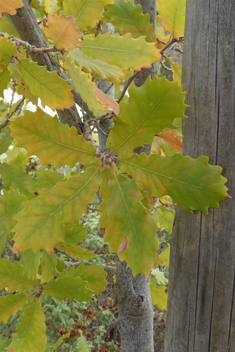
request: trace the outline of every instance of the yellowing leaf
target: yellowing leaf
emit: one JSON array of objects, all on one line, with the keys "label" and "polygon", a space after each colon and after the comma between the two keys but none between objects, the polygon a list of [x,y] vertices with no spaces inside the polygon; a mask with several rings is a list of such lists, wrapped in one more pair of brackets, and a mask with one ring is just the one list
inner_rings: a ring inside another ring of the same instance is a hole
[{"label": "yellowing leaf", "polygon": [[31,250],[33,249],[29,249],[21,253],[21,257],[19,262],[23,269],[22,271],[23,273],[28,275],[28,277],[32,278],[36,278],[38,273],[38,269],[40,262],[40,258],[44,255],[39,251],[35,253]]},{"label": "yellowing leaf", "polygon": [[17,312],[18,310],[22,309],[25,304],[27,304],[27,302],[28,300],[26,295],[15,293],[17,294],[5,296],[0,297],[0,321],[4,321],[6,323],[8,319],[11,315],[14,316]]},{"label": "yellowing leaf", "polygon": [[13,140],[13,138],[9,135],[11,134],[11,130],[9,126],[5,126],[5,127],[1,129],[0,136],[0,154],[2,154],[7,151],[8,147],[9,147]]},{"label": "yellowing leaf", "polygon": [[15,15],[16,13],[16,9],[20,8],[24,6],[24,2],[23,4],[22,0],[0,0],[0,18],[2,17],[2,13],[6,12],[10,14],[11,15]]},{"label": "yellowing leaf", "polygon": [[53,110],[58,109],[63,110],[70,107],[74,106],[73,95],[71,91],[72,87],[68,85],[66,81],[57,75],[55,71],[51,72],[47,71],[44,66],[39,66],[34,62],[29,61],[29,59],[22,59],[19,64],[19,69],[25,80],[25,81],[29,86],[32,94],[37,95],[41,99],[43,107],[48,106]]},{"label": "yellowing leaf", "polygon": [[150,287],[152,303],[157,305],[158,309],[167,309],[167,301],[168,295],[164,292],[166,291],[166,287],[164,286],[158,286],[156,285],[157,281],[155,278],[151,277],[150,282]]},{"label": "yellowing leaf", "polygon": [[89,75],[86,73],[82,72],[81,68],[77,67],[70,61],[72,59],[68,60],[67,61],[69,68],[69,77],[73,80],[76,91],[77,92],[81,95],[82,100],[87,103],[89,110],[92,111],[95,116],[97,116],[104,115],[106,110],[107,104],[105,105],[101,104],[98,100],[96,96],[95,89],[95,83],[93,82],[89,79]]},{"label": "yellowing leaf", "polygon": [[186,8],[186,0],[158,0],[158,11],[160,15],[160,18],[162,21],[165,31],[169,31],[174,38],[184,37],[185,16]]},{"label": "yellowing leaf", "polygon": [[224,184],[227,180],[221,174],[222,168],[218,166],[208,164],[209,158],[202,156],[196,159],[177,153],[170,157],[163,158],[154,155],[147,156],[143,153],[139,155],[135,154],[130,158],[119,162],[120,170],[134,177],[140,189],[145,189],[151,195],[158,197],[168,195],[172,198],[174,202],[179,204],[183,210],[199,210],[207,214],[209,207],[219,208],[219,201],[224,200],[227,196],[227,189]]},{"label": "yellowing leaf", "polygon": [[[137,273],[141,273],[147,276],[152,268],[157,256],[158,242],[156,234],[157,227],[154,222],[151,216],[140,203],[139,201],[142,197],[141,194],[133,180],[124,178],[124,177],[120,175],[109,181],[109,187],[111,191],[111,196],[106,203],[106,208],[109,218],[114,224],[117,223],[128,242],[126,249],[119,255],[119,259],[127,261],[128,266],[132,269],[134,277]],[[114,231],[111,238],[110,236],[110,242],[119,242]],[[106,198],[106,194],[105,185],[102,186],[101,193],[102,197]]]},{"label": "yellowing leaf", "polygon": [[44,25],[43,30],[46,34],[46,36],[52,39],[55,47],[58,49],[63,49],[67,51],[70,51],[74,49],[78,43],[78,39],[83,35],[75,25],[75,19],[73,16],[67,17],[65,15],[59,16],[56,11],[53,16],[50,13],[48,16],[48,23],[43,22]]},{"label": "yellowing leaf", "polygon": [[38,108],[36,112],[25,111],[24,115],[19,117],[12,122],[12,136],[17,140],[17,146],[25,147],[28,156],[33,155],[37,155],[40,159],[41,164],[46,164],[50,163],[55,165],[56,168],[66,165],[73,167],[78,160],[85,165],[91,163],[96,160],[95,155],[96,149],[89,142],[85,141],[83,135],[78,135],[75,127],[68,128],[69,126],[60,123],[56,116],[53,118]]},{"label": "yellowing leaf", "polygon": [[104,14],[105,18],[113,24],[117,31],[123,34],[130,33],[133,38],[137,38],[141,36],[146,36],[146,40],[149,42],[156,42],[156,36],[153,31],[153,24],[150,25],[150,16],[148,13],[144,15],[143,14],[142,6],[140,5],[135,6],[132,1],[119,0],[115,0],[114,4],[105,6],[107,9]]},{"label": "yellowing leaf", "polygon": [[43,253],[43,257],[41,259],[41,269],[42,267],[41,281],[42,283],[47,282],[52,279],[52,278],[58,274],[58,272],[56,269],[57,262],[57,258],[55,253],[50,254],[50,256],[44,249]]},{"label": "yellowing leaf", "polygon": [[42,306],[42,296],[38,301],[35,297],[25,309],[21,317],[20,322],[16,325],[17,333],[13,335],[11,344],[8,348],[7,352],[22,352],[29,351],[40,352],[43,350],[43,346],[46,344],[47,340],[45,333],[46,329],[45,318]]},{"label": "yellowing leaf", "polygon": [[94,0],[64,0],[63,4],[64,8],[64,9],[63,13],[67,16],[73,15],[76,19],[76,25],[79,29],[83,31],[90,25],[95,25],[97,21],[101,20],[102,18],[102,14],[104,10],[104,6],[107,4],[113,3],[113,0],[98,0],[100,1]]},{"label": "yellowing leaf", "polygon": [[64,180],[64,176],[63,174],[59,174],[57,171],[53,171],[50,169],[47,170],[43,168],[40,168],[38,172],[37,170],[37,177],[36,179],[37,187],[39,190],[43,188],[51,188],[55,186],[57,182],[63,182]]},{"label": "yellowing leaf", "polygon": [[97,257],[97,256],[94,252],[86,250],[88,249],[78,246],[68,246],[63,243],[59,243],[61,244],[57,244],[57,248],[59,248],[63,251],[71,255],[76,257],[80,260],[88,260]]},{"label": "yellowing leaf", "polygon": [[161,57],[159,50],[155,47],[155,43],[147,43],[144,37],[140,37],[136,39],[131,38],[131,35],[128,33],[120,37],[118,34],[111,35],[108,31],[106,34],[100,35],[94,38],[90,39],[85,39],[79,49],[87,55],[108,63],[119,67],[122,69],[126,69],[130,68],[134,70],[141,68],[148,67],[155,62],[160,61]]},{"label": "yellowing leaf", "polygon": [[175,133],[170,130],[166,131],[167,130],[163,130],[163,131],[157,134],[157,136],[161,137],[168,145],[172,146],[175,151],[178,152],[182,153],[182,148],[183,146],[182,141],[182,137],[180,136],[176,136]]},{"label": "yellowing leaf", "polygon": [[67,276],[69,277],[65,277],[54,280],[50,282],[44,286],[44,290],[47,296],[52,297],[59,300],[66,299],[66,298],[72,301],[74,299],[75,299],[79,301],[89,301],[92,297],[93,293],[89,287],[88,282],[84,281],[79,277],[73,278],[75,277]]},{"label": "yellowing leaf", "polygon": [[115,99],[106,94],[102,91],[99,88],[95,87],[96,99],[102,104],[106,104],[106,111],[114,112],[115,115],[118,116],[120,112],[119,104],[117,103]]},{"label": "yellowing leaf", "polygon": [[30,248],[35,252],[42,249],[45,249],[52,254],[55,244],[61,241],[65,242],[66,232],[66,224],[70,223],[75,224],[79,222],[80,218],[86,211],[87,204],[92,202],[94,193],[98,190],[100,183],[100,178],[95,167],[88,167],[85,172],[76,176],[72,176],[68,181],[58,183],[54,188],[41,190],[41,195],[29,202],[24,203],[25,208],[14,218],[18,221],[14,229],[16,233],[14,237],[15,243],[13,250],[18,253]]},{"label": "yellowing leaf", "polygon": [[101,80],[107,80],[114,83],[118,83],[125,78],[125,73],[118,67],[113,65],[109,65],[108,63],[95,59],[84,54],[80,49],[76,48],[71,52],[67,55],[72,58],[78,66],[82,67],[85,72],[90,73]]},{"label": "yellowing leaf", "polygon": [[156,133],[160,132],[165,128],[172,128],[174,119],[178,117],[184,118],[184,111],[186,107],[184,103],[185,93],[182,93],[182,88],[175,82],[170,82],[164,78],[159,79],[156,76],[152,81],[149,77],[141,87],[137,88],[136,86],[132,85],[129,90],[130,98],[128,102],[129,103],[121,102],[120,105],[121,114],[116,118],[114,118],[115,126],[112,128],[107,141],[107,147],[113,150],[117,150],[123,157],[133,154],[133,149],[146,143],[151,143]]},{"label": "yellowing leaf", "polygon": [[156,264],[161,266],[165,266],[169,267],[170,250],[170,246],[169,246],[162,251],[164,252],[161,252],[159,256]]}]

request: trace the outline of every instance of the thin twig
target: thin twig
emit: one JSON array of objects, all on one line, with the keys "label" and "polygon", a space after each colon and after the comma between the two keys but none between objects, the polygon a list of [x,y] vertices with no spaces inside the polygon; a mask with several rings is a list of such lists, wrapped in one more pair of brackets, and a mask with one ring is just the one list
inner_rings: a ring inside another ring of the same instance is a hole
[{"label": "thin twig", "polygon": [[120,102],[123,98],[128,88],[132,82],[135,78],[136,77],[140,74],[141,70],[137,71],[128,79],[124,88],[122,92],[117,101],[119,104]]},{"label": "thin twig", "polygon": [[168,67],[161,61],[160,60],[160,64],[164,67],[163,68],[169,71],[172,71],[172,69]]},{"label": "thin twig", "polygon": [[14,41],[18,48],[21,45],[25,47],[28,52],[33,53],[31,52],[38,53],[42,53],[55,52],[59,52],[64,53],[64,49],[58,49],[55,47],[44,47],[38,48],[34,46],[29,44],[28,42],[21,40],[17,38],[12,35],[7,35],[6,33],[0,32],[0,36],[8,38],[8,39]]}]

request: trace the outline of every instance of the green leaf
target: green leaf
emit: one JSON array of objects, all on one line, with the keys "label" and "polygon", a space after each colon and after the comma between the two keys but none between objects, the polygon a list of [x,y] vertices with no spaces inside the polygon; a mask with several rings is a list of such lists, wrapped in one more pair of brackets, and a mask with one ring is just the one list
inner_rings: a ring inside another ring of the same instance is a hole
[{"label": "green leaf", "polygon": [[112,65],[110,65],[106,63],[88,56],[83,53],[80,49],[76,48],[68,54],[68,57],[71,57],[75,62],[78,66],[82,67],[82,68],[85,72],[90,73],[101,80],[107,80],[113,83],[118,83],[125,78],[125,74],[119,67]]},{"label": "green leaf", "polygon": [[31,199],[35,198],[35,197],[34,193],[37,191],[36,184],[32,177],[24,172],[24,171],[6,163],[4,163],[0,165],[0,173],[7,190],[9,190],[11,186],[14,189],[19,189],[19,192],[24,195],[29,199]]},{"label": "green leaf", "polygon": [[167,209],[163,206],[159,208],[158,208],[156,212],[153,215],[153,217],[156,223],[159,223],[161,227],[163,227],[167,229],[169,233],[172,233],[172,229],[175,215],[175,211],[173,210]]},{"label": "green leaf", "polygon": [[148,42],[156,42],[156,35],[153,31],[153,24],[150,25],[150,15],[147,13],[143,16],[142,6],[140,5],[135,6],[132,1],[119,0],[115,0],[114,4],[108,5],[106,7],[107,9],[104,14],[105,18],[113,24],[116,30],[122,34],[130,33],[133,38],[137,38],[141,36],[145,36]]},{"label": "green leaf", "polygon": [[83,164],[89,164],[96,160],[95,155],[96,149],[89,142],[85,141],[83,135],[78,135],[75,127],[68,128],[70,126],[60,123],[56,116],[53,118],[38,108],[36,112],[26,111],[24,115],[19,117],[13,121],[11,126],[13,139],[14,137],[17,142],[17,146],[23,146],[27,151],[27,155],[37,155],[40,159],[40,164],[54,164],[56,168],[58,168],[65,164],[72,167],[79,161]]},{"label": "green leaf", "polygon": [[161,57],[158,49],[156,48],[154,43],[147,43],[144,37],[140,37],[136,39],[131,38],[131,34],[128,33],[120,37],[118,34],[111,35],[108,31],[106,34],[100,35],[94,38],[90,39],[85,38],[80,48],[80,50],[86,54],[86,55],[91,56],[97,59],[119,67],[122,69],[127,69],[129,68],[135,70],[141,68],[147,67],[155,62],[160,61]]},{"label": "green leaf", "polygon": [[104,290],[106,285],[107,285],[107,281],[105,279],[107,275],[103,267],[96,265],[98,264],[94,262],[90,265],[86,265],[82,263],[75,269],[74,267],[64,272],[60,273],[60,277],[71,277],[76,278],[78,277],[88,283],[93,293],[98,294],[99,291],[103,291]]},{"label": "green leaf", "polygon": [[64,176],[63,174],[59,174],[57,171],[53,171],[50,169],[48,169],[40,168],[38,172],[37,173],[36,183],[39,190],[43,188],[51,188],[55,186],[56,184],[56,183],[65,181]]},{"label": "green leaf", "polygon": [[158,0],[158,11],[160,15],[160,18],[163,24],[165,31],[169,31],[173,37],[174,38],[184,37],[185,16],[186,8],[186,0]]},{"label": "green leaf", "polygon": [[7,191],[3,190],[3,197],[0,197],[0,223],[1,233],[5,232],[6,235],[10,235],[10,232],[14,226],[15,226],[16,222],[13,218],[19,211],[23,209],[22,201],[23,202],[27,200],[27,199],[24,195],[20,195],[19,191],[10,189],[10,191]]},{"label": "green leaf", "polygon": [[42,302],[42,296],[39,300],[33,299],[25,309],[21,317],[21,321],[17,325],[17,333],[12,336],[12,342],[7,351],[8,352],[24,352],[28,351],[39,352],[43,351],[43,347],[47,341],[45,333],[46,329],[45,318],[41,304]]},{"label": "green leaf", "polygon": [[10,135],[11,134],[11,130],[9,126],[5,126],[0,132],[0,154],[2,154],[6,152],[8,148],[11,144],[13,139]]},{"label": "green leaf", "polygon": [[46,282],[50,280],[59,273],[58,272],[56,269],[57,263],[57,257],[55,253],[50,254],[50,256],[44,249],[43,253],[43,257],[41,259],[41,265],[42,269],[41,280],[42,283]]},{"label": "green leaf", "polygon": [[27,289],[28,290],[34,290],[38,289],[37,282],[37,280],[33,279],[29,279],[23,272],[22,268],[19,263],[20,262],[11,262],[10,260],[6,260],[0,259],[0,289],[7,287],[9,292],[17,291],[22,292],[23,292]]},{"label": "green leaf", "polygon": [[223,185],[227,180],[221,174],[222,168],[218,166],[208,164],[209,157],[202,156],[196,159],[177,153],[170,157],[160,158],[155,155],[147,156],[143,153],[139,155],[135,154],[129,159],[120,161],[119,167],[129,175],[134,176],[139,187],[148,191],[149,195],[153,195],[158,198],[168,194],[172,198],[174,202],[179,204],[183,210],[199,210],[207,214],[209,207],[219,208],[219,201],[224,200],[227,196],[227,188]]},{"label": "green leaf", "polygon": [[22,269],[23,274],[27,274],[29,278],[36,278],[38,273],[38,269],[40,262],[40,258],[44,255],[40,252],[33,253],[32,249],[29,249],[21,253],[21,257],[19,263],[22,266],[23,270]]},{"label": "green leaf", "polygon": [[19,35],[15,28],[11,23],[8,18],[7,18],[5,14],[1,19],[0,22],[0,32],[7,33],[7,34],[15,36],[17,38],[19,38]]},{"label": "green leaf", "polygon": [[[84,172],[76,176],[72,176],[67,182],[58,183],[54,188],[41,190],[41,195],[32,201],[24,203],[25,209],[16,216],[17,224],[13,230],[17,233],[14,237],[15,243],[13,250],[16,252],[23,251],[30,248],[35,252],[41,249],[45,249],[52,254],[55,244],[61,241],[65,242],[65,231],[67,223],[76,224],[79,220],[81,215],[85,213],[87,205],[93,200],[93,194],[98,190],[100,182],[100,178],[95,167],[90,167]],[[28,220],[30,217],[30,223]]]},{"label": "green leaf", "polygon": [[88,249],[78,246],[68,246],[63,243],[59,243],[61,244],[57,244],[56,248],[57,247],[61,250],[69,254],[74,257],[76,257],[80,260],[88,260],[97,257],[97,256],[94,252],[86,250]]},{"label": "green leaf", "polygon": [[9,295],[0,297],[0,321],[4,321],[6,323],[8,319],[11,315],[14,316],[18,311],[19,310],[23,308],[26,303],[27,305],[28,300],[27,296],[22,294],[17,294],[17,293],[13,295]]},{"label": "green leaf", "polygon": [[63,228],[65,243],[70,245],[74,245],[83,241],[86,237],[87,230],[78,222],[77,224],[65,224],[67,225]]},{"label": "green leaf", "polygon": [[7,234],[6,232],[2,232],[1,234],[0,232],[0,254],[2,253],[5,247],[6,243],[8,236],[7,238]]},{"label": "green leaf", "polygon": [[100,1],[94,0],[64,0],[63,5],[65,10],[61,13],[63,13],[67,16],[74,16],[76,20],[76,26],[82,31],[83,31],[90,25],[95,25],[97,21],[101,20],[102,19],[102,15],[104,8],[105,5],[114,2],[111,0],[98,0]]},{"label": "green leaf", "polygon": [[172,128],[174,119],[178,117],[185,118],[184,113],[186,106],[184,103],[185,93],[182,93],[182,87],[178,86],[177,82],[170,82],[164,78],[160,78],[155,77],[152,81],[149,77],[144,84],[139,88],[133,85],[129,89],[130,98],[128,103],[122,102],[120,104],[120,115],[114,118],[115,125],[109,135],[107,143],[108,148],[118,151],[124,158],[132,154],[134,148],[147,143],[151,143],[155,135],[166,128]]},{"label": "green leaf", "polygon": [[48,106],[53,110],[58,109],[63,110],[70,107],[74,106],[73,95],[71,91],[72,87],[68,85],[66,81],[57,75],[56,71],[51,72],[47,71],[45,66],[40,66],[35,63],[37,62],[32,62],[27,59],[22,59],[18,65],[19,69],[25,80],[26,84],[28,84],[32,93],[33,94],[38,96],[41,100],[43,107]]},{"label": "green leaf", "polygon": [[73,81],[76,91],[77,92],[81,95],[82,100],[86,103],[87,103],[89,110],[96,116],[104,115],[106,111],[106,105],[101,104],[97,99],[95,91],[95,83],[90,80],[89,78],[89,74],[82,72],[81,68],[75,66],[71,61],[71,59],[67,59],[67,63],[69,68],[69,76]]},{"label": "green leaf", "polygon": [[79,277],[73,278],[75,277],[67,276],[69,277],[60,278],[56,280],[54,280],[44,286],[44,290],[46,295],[49,297],[53,297],[60,300],[64,299],[68,299],[72,301],[74,299],[75,299],[79,301],[89,301],[92,297],[93,293],[90,289],[88,283],[84,281]]},{"label": "green leaf", "polygon": [[[117,223],[123,234],[123,237],[126,237],[128,242],[125,251],[120,254],[119,259],[127,261],[128,266],[132,269],[134,277],[138,272],[147,276],[152,268],[157,256],[158,242],[156,234],[157,227],[151,216],[140,203],[142,196],[136,184],[133,180],[124,178],[123,176],[119,175],[114,179],[109,181],[109,185],[111,192],[111,196],[106,203],[106,207],[110,220],[115,224]],[[118,239],[115,233],[113,233],[113,238],[109,237],[111,242],[118,242]],[[105,192],[105,187],[102,187],[101,192],[101,196],[106,198]]]},{"label": "green leaf", "polygon": [[152,303],[157,305],[158,309],[167,309],[167,300],[168,296],[165,292],[166,288],[165,286],[156,286],[157,281],[155,278],[151,277],[150,282],[150,287]]}]

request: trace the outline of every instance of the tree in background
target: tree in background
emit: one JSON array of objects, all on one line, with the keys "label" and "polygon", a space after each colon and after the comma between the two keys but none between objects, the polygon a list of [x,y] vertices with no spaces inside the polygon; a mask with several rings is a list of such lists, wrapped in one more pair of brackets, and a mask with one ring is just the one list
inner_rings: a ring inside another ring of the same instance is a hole
[{"label": "tree in background", "polygon": [[[55,2],[53,8],[50,2],[12,0],[10,5],[0,0],[0,12],[6,12],[0,22],[0,94],[8,85],[23,97],[17,102],[2,106],[1,141],[2,164],[0,172],[4,188],[1,199],[0,218],[1,223],[0,248],[3,256],[9,244],[15,254],[13,261],[0,259],[0,280],[4,295],[0,299],[0,318],[4,321],[21,310],[21,319],[11,340],[2,339],[2,348],[8,351],[46,351],[59,349],[63,339],[48,343],[46,338],[49,334],[45,321],[45,296],[60,300],[67,299],[87,302],[106,286],[104,267],[111,269],[93,253],[86,250],[81,244],[86,237],[86,231],[80,221],[82,215],[96,203],[101,214],[100,224],[105,231],[104,239],[110,243],[110,253],[117,253],[117,279],[123,352],[141,351],[150,352],[154,350],[152,328],[152,310],[149,287],[151,287],[152,302],[160,308],[166,308],[166,281],[157,266],[167,266],[169,248],[160,253],[156,231],[163,226],[170,228],[173,221],[175,202],[185,211],[199,210],[207,213],[209,207],[218,207],[218,202],[226,197],[225,178],[221,176],[221,167],[208,165],[208,157],[192,158],[181,154],[180,120],[184,118],[185,96],[179,83],[180,67],[164,54],[171,48],[181,51],[177,44],[183,40],[185,1],[158,1],[159,20],[157,43],[154,16],[155,2],[151,0],[149,10],[154,24],[150,24],[150,16],[132,1],[118,0],[87,1],[79,0]],[[171,82],[152,73],[152,65],[160,61],[165,70],[171,68],[175,81]],[[38,97],[43,107],[47,106],[56,111],[59,119],[51,117],[39,106],[34,113],[27,109],[29,101],[38,106]],[[26,157],[37,156],[39,162],[31,173],[25,172]],[[82,335],[71,346],[71,350],[82,349],[89,350]],[[136,148],[153,142],[152,153],[147,155]],[[59,256],[61,252],[71,258],[77,258],[76,262],[61,261]],[[74,338],[67,331],[60,335],[70,339]],[[108,32],[110,22],[114,28],[115,34]],[[140,80],[137,88],[134,84],[139,74]],[[115,100],[110,93],[115,85]],[[56,171],[67,170],[65,177]],[[108,81],[96,85],[94,81]],[[164,29],[171,34],[165,35]]]}]

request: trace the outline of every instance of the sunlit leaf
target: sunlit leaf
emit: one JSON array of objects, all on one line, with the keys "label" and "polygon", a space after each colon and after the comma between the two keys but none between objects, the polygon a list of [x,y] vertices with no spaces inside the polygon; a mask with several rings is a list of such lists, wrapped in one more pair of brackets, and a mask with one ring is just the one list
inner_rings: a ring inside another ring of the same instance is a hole
[{"label": "sunlit leaf", "polygon": [[143,13],[142,6],[140,5],[135,6],[132,1],[120,0],[115,0],[114,4],[105,6],[107,9],[104,14],[105,18],[112,23],[117,31],[123,34],[130,33],[133,38],[137,38],[141,36],[146,36],[146,40],[149,42],[156,42],[156,36],[153,31],[153,24],[150,25],[150,16],[148,13],[144,15]]},{"label": "sunlit leaf", "polygon": [[66,81],[57,75],[55,71],[51,72],[47,71],[46,67],[37,65],[36,62],[32,62],[28,59],[22,59],[19,64],[19,69],[25,80],[25,81],[30,87],[32,94],[37,95],[41,100],[43,107],[48,106],[53,110],[58,109],[63,110],[70,107],[74,106],[73,95],[71,91],[72,87],[68,85]]},{"label": "sunlit leaf", "polygon": [[104,10],[104,6],[113,2],[113,0],[98,0],[100,1],[94,0],[64,0],[63,4],[64,8],[64,9],[63,13],[67,16],[73,15],[76,19],[76,25],[79,29],[83,31],[84,30],[90,25],[95,25],[97,21],[101,20],[102,18],[102,14]]},{"label": "sunlit leaf", "polygon": [[106,34],[100,35],[94,38],[90,39],[85,39],[79,49],[87,55],[100,60],[119,67],[122,69],[130,68],[135,70],[139,68],[149,67],[155,62],[159,61],[161,58],[159,51],[155,46],[155,43],[147,43],[144,37],[140,37],[136,39],[131,38],[131,35],[128,33],[120,37],[118,34],[111,35],[108,31]]},{"label": "sunlit leaf", "polygon": [[134,148],[152,142],[154,136],[165,128],[172,128],[174,119],[178,117],[184,118],[184,111],[186,107],[184,103],[185,93],[182,93],[182,87],[179,87],[176,82],[170,82],[164,78],[160,79],[156,77],[152,81],[150,78],[139,88],[133,85],[129,89],[130,98],[128,103],[122,102],[120,104],[120,115],[114,118],[115,126],[112,128],[108,138],[107,147],[113,150],[117,150],[124,158],[132,154]]},{"label": "sunlit leaf", "polygon": [[12,336],[12,342],[7,351],[8,352],[23,352],[27,351],[40,352],[43,350],[43,346],[46,344],[47,340],[45,333],[46,329],[45,318],[42,306],[42,295],[39,300],[33,299],[25,309],[21,317],[20,322],[16,325],[17,333]]},{"label": "sunlit leaf", "polygon": [[23,4],[22,0],[0,0],[0,18],[2,17],[2,13],[6,12],[10,14],[11,15],[15,15],[16,13],[16,9],[20,8],[24,6],[24,2]]},{"label": "sunlit leaf", "polygon": [[86,340],[82,333],[82,330],[79,330],[80,334],[80,336],[77,340],[76,345],[80,352],[89,352],[89,350],[88,346],[86,342]]},{"label": "sunlit leaf", "polygon": [[25,111],[24,115],[19,117],[13,121],[11,126],[12,132],[12,136],[17,140],[17,146],[25,147],[28,156],[33,155],[37,155],[40,159],[41,164],[46,164],[50,163],[55,165],[56,169],[66,164],[72,168],[78,160],[83,164],[92,163],[95,159],[95,155],[96,149],[89,142],[85,141],[83,135],[78,135],[75,127],[68,128],[70,127],[67,125],[61,124],[56,117],[53,118],[38,108],[36,112]]},{"label": "sunlit leaf", "polygon": [[42,22],[43,24],[43,30],[46,34],[46,36],[52,39],[55,47],[58,49],[65,49],[66,51],[70,51],[74,49],[78,43],[78,39],[83,35],[75,25],[75,19],[73,16],[67,17],[65,15],[59,16],[56,11],[53,15],[49,14],[46,22]]},{"label": "sunlit leaf", "polygon": [[7,86],[10,81],[10,73],[6,66],[2,71],[1,73],[0,71],[0,97],[4,98],[4,91],[7,87]]},{"label": "sunlit leaf", "polygon": [[34,290],[38,288],[37,285],[37,280],[28,278],[28,276],[22,273],[22,268],[19,263],[20,262],[14,261],[16,262],[11,262],[10,260],[6,260],[0,259],[0,288],[2,289],[6,287],[8,288],[9,292],[16,291],[23,292],[26,290]]},{"label": "sunlit leaf", "polygon": [[0,297],[0,321],[4,321],[6,323],[8,319],[11,315],[14,316],[17,312],[18,310],[22,309],[25,304],[27,304],[27,296],[22,294],[17,294],[5,296]]},{"label": "sunlit leaf", "polygon": [[153,275],[155,277],[156,281],[157,284],[161,286],[167,285],[168,283],[168,279],[166,279],[165,275],[164,277],[164,272],[162,272],[158,269],[160,268],[156,268],[151,271],[151,275]]},{"label": "sunlit leaf", "polygon": [[87,282],[83,281],[80,277],[76,277],[76,278],[69,276],[71,277],[66,277],[57,279],[50,282],[44,286],[44,290],[47,296],[52,297],[59,300],[66,299],[66,298],[72,301],[74,299],[78,300],[79,301],[89,301],[92,297],[93,292],[91,291]]},{"label": "sunlit leaf", "polygon": [[[0,32],[6,33],[10,35],[12,35],[17,38],[19,38],[19,35],[17,31],[14,26],[13,26],[5,14],[1,19],[0,24]],[[1,0],[3,1],[5,0]]]},{"label": "sunlit leaf", "polygon": [[139,155],[135,154],[129,159],[120,161],[119,167],[129,175],[134,176],[139,187],[148,191],[150,195],[157,197],[168,195],[172,198],[174,202],[179,204],[183,210],[199,210],[207,214],[209,207],[219,208],[219,201],[226,199],[227,193],[227,189],[224,184],[227,180],[221,174],[222,168],[218,166],[208,164],[209,157],[202,156],[196,159],[177,153],[170,157],[161,158],[154,155],[147,156],[143,153]]},{"label": "sunlit leaf", "polygon": [[170,246],[169,246],[163,250],[160,254],[157,260],[157,265],[169,267],[170,250]]},{"label": "sunlit leaf", "polygon": [[[100,178],[94,167],[90,167],[84,172],[76,176],[72,176],[67,182],[58,183],[54,188],[41,190],[41,195],[29,202],[24,203],[25,208],[14,218],[18,221],[14,229],[16,233],[14,237],[15,243],[13,249],[16,253],[31,248],[35,252],[41,249],[45,249],[52,254],[55,244],[61,241],[65,242],[65,231],[67,223],[76,224],[80,219],[81,215],[85,213],[87,204],[92,202],[94,193],[98,190],[100,182]],[[30,217],[30,223],[28,220]]]},{"label": "sunlit leaf", "polygon": [[109,65],[109,64],[88,56],[83,53],[80,49],[77,48],[70,52],[68,56],[72,58],[78,66],[82,67],[82,68],[85,72],[90,73],[101,80],[107,80],[114,83],[118,83],[123,79],[125,78],[125,73],[118,67],[113,65]]},{"label": "sunlit leaf", "polygon": [[160,18],[163,24],[165,31],[169,31],[174,38],[178,38],[184,36],[185,15],[186,9],[186,0],[158,0],[158,11],[160,15]]},{"label": "sunlit leaf", "polygon": [[[9,40],[5,37],[0,37],[0,65],[4,67],[2,68],[5,68],[5,65],[9,64],[11,60],[11,57],[17,54],[17,49],[15,44],[13,44],[13,42]],[[4,2],[5,2],[5,0],[1,0]]]},{"label": "sunlit leaf", "polygon": [[173,62],[173,59],[170,57],[168,57],[169,62],[170,61],[172,69],[173,75],[174,82],[175,81],[177,81],[179,85],[181,85],[182,73],[182,65],[180,65],[176,62]]},{"label": "sunlit leaf", "polygon": [[164,292],[166,291],[166,287],[164,286],[158,286],[156,285],[157,281],[155,278],[151,277],[150,282],[150,286],[152,303],[157,305],[158,309],[167,309],[167,303],[168,295]]},{"label": "sunlit leaf", "polygon": [[23,170],[13,166],[6,163],[4,163],[0,165],[0,171],[1,177],[5,185],[7,190],[9,190],[11,186],[14,190],[18,188],[20,193],[24,195],[29,199],[31,199],[36,198],[34,194],[37,190],[35,182],[32,177],[24,172]]}]

